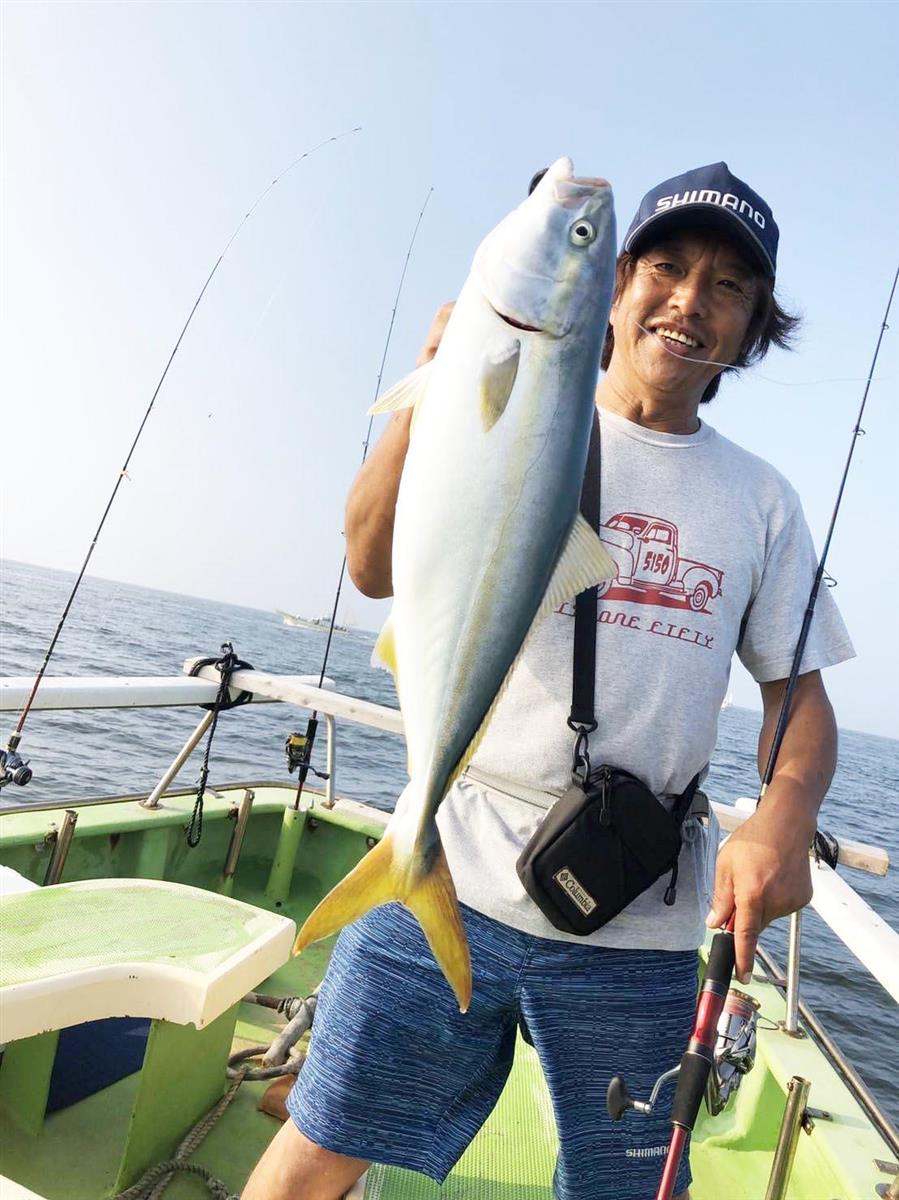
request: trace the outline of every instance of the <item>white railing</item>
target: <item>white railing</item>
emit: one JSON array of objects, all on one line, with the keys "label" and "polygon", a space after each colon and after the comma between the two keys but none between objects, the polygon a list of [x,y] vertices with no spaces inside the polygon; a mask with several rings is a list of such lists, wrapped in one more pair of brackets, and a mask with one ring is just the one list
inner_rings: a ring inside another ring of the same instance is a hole
[{"label": "white railing", "polygon": [[[200,669],[198,676],[150,677],[45,678],[35,698],[34,709],[94,709],[194,705],[214,702],[220,682],[219,672],[211,665]],[[283,702],[316,711],[324,716],[327,733],[327,780],[325,805],[335,804],[336,718],[401,736],[403,727],[400,711],[337,692],[331,679],[324,680],[326,687],[318,688],[316,676],[281,676],[253,670],[236,670],[231,677],[232,692],[251,691],[254,702]],[[840,876],[820,862],[813,867],[813,907],[868,971],[899,1001],[899,935]],[[886,849],[838,837],[838,864],[882,876],[890,866]],[[140,802],[152,808],[201,738],[211,716],[207,713],[150,796]],[[18,711],[25,702],[34,680],[29,677],[0,679],[0,711]],[[723,832],[728,835],[751,815],[756,801],[743,798],[734,806],[711,802]],[[792,936],[787,975],[788,997],[798,995],[799,961],[797,927]],[[183,666],[187,673],[198,659],[188,659]]]}]

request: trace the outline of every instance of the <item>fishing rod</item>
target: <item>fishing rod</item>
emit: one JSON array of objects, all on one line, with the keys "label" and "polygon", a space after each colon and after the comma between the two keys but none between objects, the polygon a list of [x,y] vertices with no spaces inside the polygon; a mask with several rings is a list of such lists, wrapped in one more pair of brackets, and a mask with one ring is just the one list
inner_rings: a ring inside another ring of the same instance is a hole
[{"label": "fishing rod", "polygon": [[[677,1173],[687,1141],[694,1127],[702,1099],[706,1093],[711,1071],[723,1062],[735,1065],[738,1073],[749,1069],[752,1061],[744,1055],[741,1066],[733,1048],[741,1041],[733,1031],[734,1016],[747,1026],[754,1023],[747,1007],[754,1002],[730,988],[735,964],[734,925],[735,913],[731,913],[724,927],[713,936],[690,1041],[678,1067],[666,1072],[655,1083],[649,1102],[636,1101],[628,1095],[623,1079],[617,1075],[608,1086],[607,1105],[611,1117],[618,1121],[629,1107],[646,1114],[651,1111],[663,1083],[676,1077],[677,1081],[672,1110],[672,1132],[656,1200],[672,1200]],[[829,550],[857,439],[864,434],[861,422],[899,278],[898,266],[889,294],[822,553],[812,585],[759,792],[757,804],[763,798],[772,779],[787,728],[794,693]],[[723,1011],[729,1016],[728,1031],[723,1034],[720,1024]],[[820,834],[816,832],[814,847],[818,851]]]},{"label": "fishing rod", "polygon": [[165,365],[116,480],[77,577],[75,581],[30,692],[5,751],[0,750],[0,788],[11,782],[23,786],[31,780],[33,771],[17,753],[26,721],[87,568],[123,479],[128,478],[127,471],[132,458],[179,347],[212,280],[239,233],[258,207],[278,183],[300,163],[326,145],[362,130],[360,126],[324,140],[300,155],[278,174],[260,194],[237,225],[215,262],[196,298]]},{"label": "fishing rod", "polygon": [[[285,743],[289,774],[298,769],[298,786],[293,806],[295,810],[299,809],[305,782],[310,770],[321,778],[327,777],[311,768],[311,756],[318,725],[318,710],[314,710],[308,721],[305,733],[291,733]],[[374,395],[375,401],[380,394],[382,379],[405,277],[420,225],[434,188],[430,186],[416,221],[404,261],[394,302],[376,381]],[[346,551],[342,560],[320,673],[318,687],[322,688],[333,636],[347,562]],[[366,462],[374,417],[371,413],[363,446],[361,463]]]}]

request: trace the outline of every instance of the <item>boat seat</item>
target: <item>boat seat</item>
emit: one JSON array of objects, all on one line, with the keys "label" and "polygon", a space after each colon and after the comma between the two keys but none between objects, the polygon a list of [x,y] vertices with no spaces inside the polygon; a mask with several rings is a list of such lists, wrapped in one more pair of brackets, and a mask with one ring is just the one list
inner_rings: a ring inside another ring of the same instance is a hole
[{"label": "boat seat", "polygon": [[36,1134],[43,1123],[59,1029],[111,1017],[145,1017],[152,1023],[116,1186],[126,1188],[145,1168],[171,1151],[184,1132],[222,1096],[239,1001],[287,961],[295,934],[293,921],[242,902],[185,885],[143,879],[103,879],[68,883],[0,896],[0,1044],[7,1043],[0,1072],[0,1109],[23,1133]]},{"label": "boat seat", "polygon": [[287,960],[296,930],[292,921],[238,901],[184,885],[150,880],[103,879],[62,884],[0,897],[0,1042],[8,1042],[106,1017],[141,1016],[204,1028]]}]

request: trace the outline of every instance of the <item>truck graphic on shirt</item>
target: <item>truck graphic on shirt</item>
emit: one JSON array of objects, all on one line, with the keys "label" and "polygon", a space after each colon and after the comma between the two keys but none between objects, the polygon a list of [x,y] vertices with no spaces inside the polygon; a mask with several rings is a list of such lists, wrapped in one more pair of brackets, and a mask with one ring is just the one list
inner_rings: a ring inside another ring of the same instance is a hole
[{"label": "truck graphic on shirt", "polygon": [[722,593],[723,572],[706,564],[682,557],[679,552],[678,529],[673,523],[661,518],[640,513],[624,512],[616,514],[600,527],[600,537],[618,567],[617,577],[599,585],[598,594],[641,602],[688,608],[696,612],[708,611],[707,604]]}]

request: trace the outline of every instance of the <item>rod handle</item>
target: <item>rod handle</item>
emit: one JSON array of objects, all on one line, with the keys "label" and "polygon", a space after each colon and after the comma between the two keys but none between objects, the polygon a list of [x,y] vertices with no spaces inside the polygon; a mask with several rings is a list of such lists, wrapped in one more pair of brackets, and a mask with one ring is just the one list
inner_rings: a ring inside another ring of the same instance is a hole
[{"label": "rod handle", "polygon": [[672,1109],[672,1123],[690,1131],[694,1127],[712,1064],[717,1036],[717,1025],[731,982],[735,961],[734,937],[728,928],[716,933],[712,941],[707,967],[700,992],[693,1032],[686,1051],[682,1058]]}]

